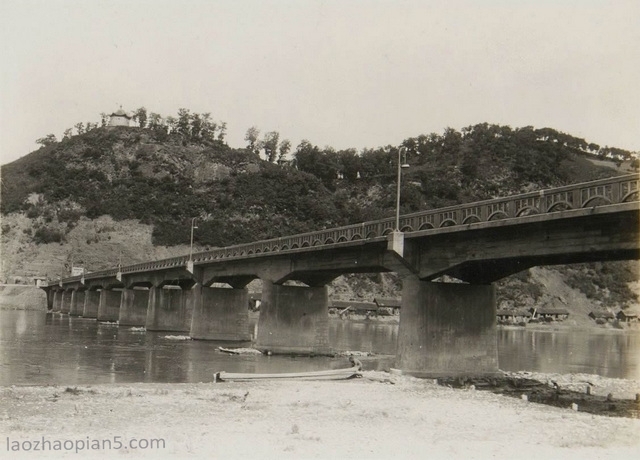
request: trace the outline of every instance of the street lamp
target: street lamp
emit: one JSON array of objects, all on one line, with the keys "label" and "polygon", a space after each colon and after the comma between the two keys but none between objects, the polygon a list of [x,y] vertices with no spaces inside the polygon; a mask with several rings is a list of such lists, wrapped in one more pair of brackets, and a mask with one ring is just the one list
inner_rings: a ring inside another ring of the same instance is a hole
[{"label": "street lamp", "polygon": [[190,245],[189,262],[192,263],[193,247],[194,229],[195,229],[199,228],[195,225],[196,217],[195,217],[191,219],[191,234]]},{"label": "street lamp", "polygon": [[[401,183],[401,170],[404,168],[409,168],[410,164],[406,163],[406,147],[403,146],[398,149],[398,158],[397,181],[396,206],[396,210],[395,231],[400,231],[399,225],[400,215],[400,205]],[[404,163],[402,162],[404,157]]]}]

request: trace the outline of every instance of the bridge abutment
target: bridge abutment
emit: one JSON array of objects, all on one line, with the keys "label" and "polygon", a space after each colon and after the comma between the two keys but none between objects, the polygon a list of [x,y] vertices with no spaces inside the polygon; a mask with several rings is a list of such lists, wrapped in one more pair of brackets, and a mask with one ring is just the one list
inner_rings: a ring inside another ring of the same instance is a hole
[{"label": "bridge abutment", "polygon": [[119,317],[122,294],[122,289],[116,289],[112,290],[108,289],[103,289],[100,294],[99,306],[97,316],[97,321],[114,322],[118,321]]},{"label": "bridge abutment", "polygon": [[212,340],[245,341],[252,340],[248,328],[249,321],[248,306],[248,291],[245,287],[241,289],[227,288],[216,288],[197,285],[193,288],[194,294],[194,304],[190,335],[193,339]]},{"label": "bridge abutment", "polygon": [[438,283],[423,281],[416,278],[407,278],[403,280],[402,303],[396,359],[396,364],[403,372],[420,377],[461,376],[473,376],[492,375],[498,372],[495,287],[491,285],[476,285],[452,283]]},{"label": "bridge abutment", "polygon": [[149,290],[149,299],[145,326],[148,331],[158,331],[189,332],[191,328],[191,322],[194,291],[191,289],[152,287]]},{"label": "bridge abutment", "polygon": [[83,314],[84,306],[85,295],[85,291],[81,290],[73,290],[71,297],[71,304],[69,314],[72,316],[80,316]]},{"label": "bridge abutment", "polygon": [[125,326],[135,326],[140,327],[146,324],[147,313],[149,302],[149,289],[124,289],[122,293],[122,297],[119,315],[119,324]]},{"label": "bridge abutment", "polygon": [[328,290],[326,286],[318,287],[307,287],[278,285],[264,279],[263,283],[262,298],[256,343],[256,347],[261,350],[279,354],[330,354],[328,327]]}]

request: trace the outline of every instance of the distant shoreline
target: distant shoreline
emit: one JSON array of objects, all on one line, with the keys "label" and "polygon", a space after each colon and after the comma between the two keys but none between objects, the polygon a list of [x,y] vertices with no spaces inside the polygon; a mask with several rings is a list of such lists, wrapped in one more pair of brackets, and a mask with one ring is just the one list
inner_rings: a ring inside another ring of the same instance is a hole
[{"label": "distant shoreline", "polygon": [[[627,324],[622,328],[616,328],[610,325],[577,325],[557,323],[543,323],[537,324],[533,323],[525,326],[511,325],[504,325],[498,324],[496,329],[501,330],[548,332],[565,332],[578,331],[601,332],[624,333],[640,333],[640,323]],[[328,319],[333,322],[343,322],[399,326],[399,318],[394,316],[373,317],[367,318],[363,317],[347,318],[343,319],[332,315]],[[18,304],[11,301],[7,302],[0,294],[0,311],[35,311],[49,313],[65,314],[66,313],[54,312],[46,309],[45,304],[39,307],[31,305]],[[259,312],[249,312],[249,318],[258,320],[259,316]]]},{"label": "distant shoreline", "polygon": [[[20,284],[0,284],[0,311],[40,311],[47,312],[45,292],[35,286]],[[640,323],[619,323],[623,326],[619,329],[610,324],[571,324],[572,320],[562,322],[540,323],[528,323],[524,326],[505,324],[497,324],[498,330],[524,330],[552,332],[557,331],[609,331],[617,333],[622,332],[640,332]],[[379,316],[351,315],[343,318],[339,315],[329,315],[330,321],[345,321],[361,323],[399,325],[400,316]],[[249,317],[255,319],[259,318],[259,311],[249,311]]]}]

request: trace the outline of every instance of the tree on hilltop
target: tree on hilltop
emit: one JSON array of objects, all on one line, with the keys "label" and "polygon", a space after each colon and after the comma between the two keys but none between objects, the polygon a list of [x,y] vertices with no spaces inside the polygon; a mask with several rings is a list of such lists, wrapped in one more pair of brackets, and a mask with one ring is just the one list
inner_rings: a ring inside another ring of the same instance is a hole
[{"label": "tree on hilltop", "polygon": [[334,182],[338,175],[339,167],[336,153],[331,148],[327,148],[323,151],[316,146],[312,144],[307,140],[303,140],[297,147],[294,156],[294,164],[298,170],[309,173],[319,178],[328,189],[334,190]]},{"label": "tree on hilltop", "polygon": [[157,113],[151,112],[149,115],[149,123],[148,127],[151,129],[158,129],[162,127],[163,125],[163,120],[161,115]]},{"label": "tree on hilltop", "polygon": [[247,148],[254,153],[259,153],[258,142],[260,131],[256,126],[251,126],[253,127],[248,128],[245,135],[244,139],[248,142]]},{"label": "tree on hilltop", "polygon": [[45,147],[56,143],[57,139],[55,135],[53,134],[49,134],[45,136],[36,140],[36,143],[39,144],[43,147]]},{"label": "tree on hilltop", "polygon": [[277,155],[277,150],[279,142],[279,133],[276,131],[266,132],[263,138],[259,145],[260,149],[264,149],[265,153],[265,159],[270,162],[275,162]]},{"label": "tree on hilltop", "polygon": [[178,117],[175,130],[180,134],[187,138],[191,136],[191,124],[192,118],[189,110],[184,108],[180,108],[178,112]]},{"label": "tree on hilltop", "polygon": [[224,141],[225,135],[226,137],[227,123],[222,121],[218,130],[218,140],[220,141]]},{"label": "tree on hilltop", "polygon": [[284,160],[286,156],[289,152],[291,148],[291,143],[288,139],[284,139],[280,144],[279,147],[279,151],[278,162]]},{"label": "tree on hilltop", "polygon": [[141,107],[137,109],[136,110],[133,115],[133,119],[138,122],[138,123],[141,128],[145,128],[147,125],[147,121],[148,117],[147,115],[147,111],[145,107]]}]

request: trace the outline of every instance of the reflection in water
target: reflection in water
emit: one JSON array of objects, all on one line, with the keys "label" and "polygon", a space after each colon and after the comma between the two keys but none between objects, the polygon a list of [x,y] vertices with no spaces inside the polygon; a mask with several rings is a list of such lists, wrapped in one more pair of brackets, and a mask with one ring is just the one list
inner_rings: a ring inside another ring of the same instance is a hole
[{"label": "reflection in water", "polygon": [[599,330],[551,331],[523,330],[498,330],[498,348],[500,369],[512,371],[525,370],[552,373],[586,373],[618,378],[640,379],[640,335],[637,331],[627,332]]},{"label": "reflection in water", "polygon": [[[80,384],[146,382],[210,382],[214,372],[222,370],[233,372],[290,372],[344,367],[348,364],[346,358],[316,357],[312,358],[256,355],[230,355],[217,351],[218,346],[250,346],[250,343],[235,343],[168,339],[172,333],[135,331],[131,328],[101,323],[94,320],[33,311],[0,311],[0,385],[21,384]],[[505,370],[525,370],[547,372],[579,372],[600,374],[605,376],[640,379],[640,333],[569,331],[548,332],[523,330],[498,330],[498,343],[500,367]],[[331,346],[337,351],[361,351],[375,353],[375,357],[361,358],[366,369],[387,369],[393,365],[399,325],[370,322],[352,322],[331,319],[329,333]],[[258,323],[254,317],[249,326],[255,338]]]},{"label": "reflection in water", "polygon": [[373,353],[394,355],[396,351],[396,347],[398,328],[398,324],[388,324],[373,322],[354,322],[338,320],[331,320],[329,332],[330,342],[335,349],[349,351],[361,351]]}]

